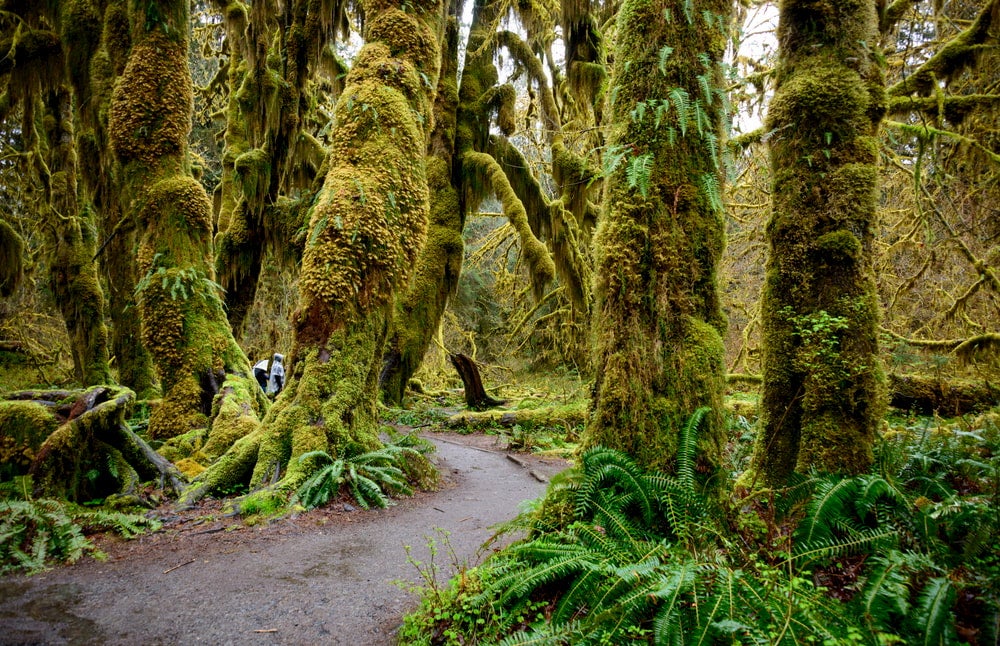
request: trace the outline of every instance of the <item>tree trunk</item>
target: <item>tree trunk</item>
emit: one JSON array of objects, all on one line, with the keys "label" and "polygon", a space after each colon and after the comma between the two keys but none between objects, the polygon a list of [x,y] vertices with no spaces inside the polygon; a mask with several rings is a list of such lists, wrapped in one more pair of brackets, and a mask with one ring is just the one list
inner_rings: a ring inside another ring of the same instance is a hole
[{"label": "tree trunk", "polygon": [[[163,401],[151,413],[149,432],[152,438],[167,438],[210,425],[214,400],[227,378],[253,382],[249,361],[232,336],[214,277],[211,204],[202,186],[190,174],[187,141],[191,126],[192,86],[187,64],[188,4],[187,0],[155,0],[139,5],[130,5],[131,45],[126,66],[111,97],[109,132],[112,150],[122,166],[122,195],[126,213],[132,214],[141,232],[136,256],[141,276],[136,292],[137,308],[142,324],[142,341],[152,355],[162,383]],[[232,389],[230,396],[243,396],[245,406],[260,415],[267,405],[259,388]]]},{"label": "tree trunk", "polygon": [[698,439],[700,472],[710,479],[718,466],[725,437],[722,419],[722,399],[725,382],[721,334],[726,327],[716,287],[716,267],[723,249],[721,138],[725,115],[720,68],[732,10],[731,3],[718,0],[701,2],[628,0],[619,11],[612,91],[610,149],[623,157],[607,181],[604,216],[596,233],[595,380],[591,420],[583,440],[586,446],[602,445],[627,451],[646,467],[673,470],[680,429],[699,406],[713,409]]},{"label": "tree trunk", "polygon": [[435,0],[399,5],[372,0],[365,2],[365,45],[358,54],[337,107],[327,176],[312,211],[300,282],[300,307],[295,316],[295,333],[288,383],[264,421],[262,431],[240,441],[200,477],[183,499],[186,503],[219,486],[244,479],[251,468],[254,486],[269,481],[279,467],[285,469],[279,487],[289,491],[303,482],[313,465],[297,460],[303,454],[320,449],[335,457],[347,448],[371,449],[380,446],[376,413],[377,381],[387,327],[387,316],[397,290],[405,286],[423,240],[429,211],[425,163],[433,93],[439,72],[442,5]]},{"label": "tree trunk", "polygon": [[470,358],[463,354],[449,354],[449,359],[461,378],[464,386],[465,398],[468,407],[474,410],[480,410],[501,405],[502,401],[494,399],[486,393],[477,364]]},{"label": "tree trunk", "polygon": [[871,463],[876,430],[885,408],[885,384],[878,354],[877,328],[879,316],[871,256],[876,225],[878,128],[886,107],[882,68],[872,47],[877,40],[877,1],[853,2],[784,0],[780,5],[778,82],[767,120],[773,183],[771,219],[766,229],[770,245],[762,303],[763,331],[763,425],[754,462],[765,482],[779,484],[793,472],[805,473],[813,469],[827,472],[860,473]]},{"label": "tree trunk", "polygon": [[90,233],[92,224],[82,220],[77,183],[77,157],[73,123],[72,96],[68,88],[63,86],[48,93],[45,109],[47,149],[51,155],[48,164],[51,209],[49,227],[54,236],[50,265],[50,285],[70,336],[76,379],[84,386],[110,383],[108,336],[104,320],[105,299],[98,278],[97,266],[93,259],[97,243]]},{"label": "tree trunk", "polygon": [[452,176],[457,105],[458,33],[457,17],[451,14],[447,23],[442,52],[442,65],[434,105],[434,125],[427,162],[427,178],[430,201],[427,239],[418,257],[414,276],[406,290],[396,301],[379,382],[385,403],[401,406],[410,379],[419,367],[441,320],[449,299],[456,291],[462,267],[464,248],[462,233],[465,217]]}]

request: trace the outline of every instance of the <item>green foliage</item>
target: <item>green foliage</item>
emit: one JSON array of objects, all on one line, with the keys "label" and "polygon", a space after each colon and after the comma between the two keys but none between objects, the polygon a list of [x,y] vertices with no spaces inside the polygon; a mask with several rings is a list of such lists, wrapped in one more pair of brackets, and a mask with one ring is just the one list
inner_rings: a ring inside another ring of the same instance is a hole
[{"label": "green foliage", "polygon": [[87,552],[95,552],[92,542],[84,535],[83,531],[115,531],[127,539],[159,528],[159,522],[139,515],[98,510],[76,511],[57,500],[39,499],[35,500],[0,500],[0,574],[18,572],[33,573],[43,570],[53,561],[74,562]]},{"label": "green foliage", "polygon": [[413,434],[394,437],[381,449],[363,453],[352,452],[349,446],[340,458],[335,459],[323,451],[314,451],[303,454],[297,459],[301,465],[312,461],[314,466],[311,475],[297,490],[291,501],[309,508],[325,505],[345,488],[362,508],[368,509],[372,506],[383,508],[388,507],[390,494],[411,495],[412,491],[403,468],[407,456],[420,456],[434,448],[425,440]]},{"label": "green foliage", "polygon": [[631,157],[626,171],[628,186],[633,189],[637,189],[645,199],[648,195],[654,158],[651,152]]},{"label": "green foliage", "polygon": [[812,493],[795,533],[795,544],[790,561],[804,571],[837,568],[845,558],[865,558],[868,566],[859,581],[851,610],[866,618],[875,633],[899,635],[907,644],[956,643],[955,601],[959,592],[965,589],[967,601],[985,621],[981,629],[985,638],[994,640],[1000,605],[995,586],[1000,558],[994,539],[1000,532],[1000,444],[996,428],[930,433],[926,427],[922,431],[914,427],[881,442],[875,472],[850,478],[827,476],[810,481]]}]

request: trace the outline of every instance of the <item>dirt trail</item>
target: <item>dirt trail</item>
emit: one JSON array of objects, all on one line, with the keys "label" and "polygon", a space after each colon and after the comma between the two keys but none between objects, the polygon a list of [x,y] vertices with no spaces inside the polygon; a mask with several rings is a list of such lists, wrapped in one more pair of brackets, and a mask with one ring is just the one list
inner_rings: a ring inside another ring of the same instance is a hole
[{"label": "dirt trail", "polygon": [[[235,521],[208,523],[183,531],[167,530],[135,541],[102,546],[111,558],[103,562],[90,559],[28,578],[0,578],[0,644],[333,644],[372,645],[393,644],[402,613],[415,604],[414,597],[391,583],[396,579],[417,580],[417,571],[408,562],[403,545],[411,545],[415,559],[427,562],[427,540],[439,528],[450,532],[450,544],[460,561],[474,562],[479,546],[493,534],[488,527],[515,516],[519,502],[540,495],[546,486],[530,475],[530,470],[550,475],[565,467],[565,462],[520,456],[527,466],[516,464],[500,452],[464,445],[477,439],[448,435],[436,440],[439,467],[449,480],[444,490],[403,500],[390,509],[376,512],[343,511],[343,504],[260,527],[244,527]],[[445,580],[454,568],[443,547],[437,557]]]}]

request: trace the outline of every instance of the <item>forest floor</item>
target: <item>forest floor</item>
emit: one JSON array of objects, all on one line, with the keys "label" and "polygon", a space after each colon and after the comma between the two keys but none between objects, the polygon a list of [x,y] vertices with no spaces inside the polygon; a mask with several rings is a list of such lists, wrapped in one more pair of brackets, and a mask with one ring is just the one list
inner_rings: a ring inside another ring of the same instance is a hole
[{"label": "forest floor", "polygon": [[237,516],[225,517],[221,501],[211,500],[180,514],[167,507],[155,511],[165,524],[158,533],[127,541],[102,536],[97,545],[108,557],[102,561],[90,557],[34,576],[0,577],[0,644],[332,644],[373,645],[394,644],[403,613],[418,603],[408,584],[421,582],[421,573],[409,559],[422,562],[424,573],[432,572],[430,542],[436,542],[436,579],[442,586],[458,567],[475,564],[482,556],[480,548],[493,534],[492,526],[515,517],[520,503],[544,493],[544,479],[569,465],[561,459],[518,454],[511,460],[496,436],[435,433],[426,435],[438,446],[435,458],[444,480],[440,490],[404,498],[386,510],[360,511],[347,501],[266,523],[248,526]]}]

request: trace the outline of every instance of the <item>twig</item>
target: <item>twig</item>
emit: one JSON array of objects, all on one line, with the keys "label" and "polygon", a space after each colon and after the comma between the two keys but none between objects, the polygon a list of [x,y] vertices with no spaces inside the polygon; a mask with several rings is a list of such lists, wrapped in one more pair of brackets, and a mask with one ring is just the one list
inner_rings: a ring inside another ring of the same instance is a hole
[{"label": "twig", "polygon": [[194,563],[197,559],[192,559],[190,560],[172,567],[167,569],[163,571],[163,574],[167,574],[184,566]]}]

